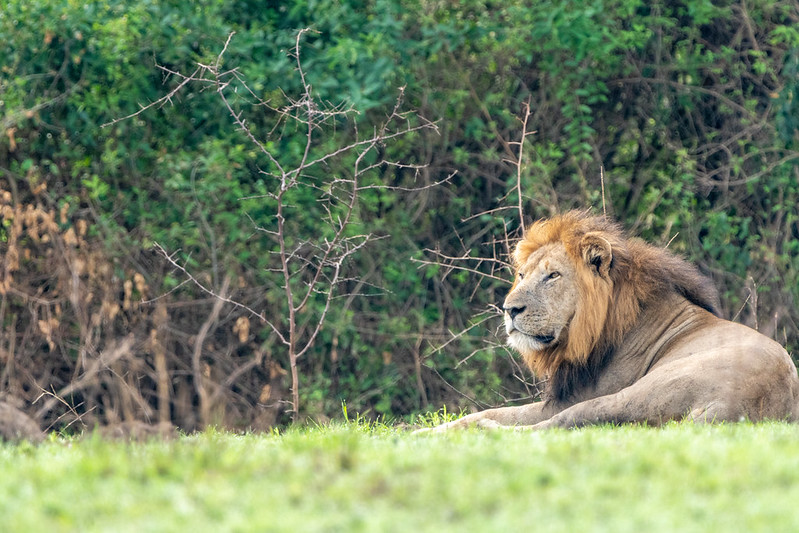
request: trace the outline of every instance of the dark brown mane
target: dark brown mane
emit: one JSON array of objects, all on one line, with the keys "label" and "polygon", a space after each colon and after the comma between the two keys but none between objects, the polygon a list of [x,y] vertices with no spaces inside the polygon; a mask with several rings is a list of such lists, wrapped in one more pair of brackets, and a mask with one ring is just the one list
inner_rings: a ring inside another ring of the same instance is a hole
[{"label": "dark brown mane", "polygon": [[[635,323],[643,307],[670,293],[680,294],[688,300],[714,314],[719,316],[719,300],[717,291],[709,279],[700,273],[697,268],[666,249],[650,245],[637,238],[628,238],[620,226],[604,217],[590,216],[584,212],[572,211],[553,218],[536,222],[517,245],[514,256],[517,268],[535,251],[546,244],[562,242],[577,268],[579,279],[580,305],[570,325],[566,342],[538,352],[522,354],[535,373],[548,376],[548,393],[551,398],[564,399],[571,395],[575,387],[593,382],[595,375]],[[586,236],[603,241],[609,245],[613,252],[606,278],[601,278],[586,264],[581,246],[585,243]]]}]

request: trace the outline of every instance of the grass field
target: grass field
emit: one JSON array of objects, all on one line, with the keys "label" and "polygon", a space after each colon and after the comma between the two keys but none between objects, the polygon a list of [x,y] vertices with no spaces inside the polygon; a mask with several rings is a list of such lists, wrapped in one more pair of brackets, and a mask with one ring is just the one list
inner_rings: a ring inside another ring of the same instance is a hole
[{"label": "grass field", "polygon": [[293,531],[580,531],[799,531],[799,426],[770,423],[714,426],[670,425],[663,428],[607,427],[533,433],[467,431],[442,435],[415,435],[389,426],[356,424],[293,430],[281,435],[236,435],[212,431],[165,442],[123,443],[92,437],[80,440],[54,438],[40,446],[0,444],[0,531]]}]

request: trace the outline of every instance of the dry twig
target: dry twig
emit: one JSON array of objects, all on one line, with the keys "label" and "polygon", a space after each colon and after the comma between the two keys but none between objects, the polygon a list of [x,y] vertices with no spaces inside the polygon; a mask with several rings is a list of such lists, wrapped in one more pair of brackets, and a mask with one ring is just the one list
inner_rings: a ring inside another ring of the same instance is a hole
[{"label": "dry twig", "polygon": [[[262,99],[252,90],[236,68],[223,69],[224,57],[231,44],[234,34],[229,35],[222,50],[211,64],[201,64],[188,76],[164,67],[159,67],[170,76],[180,80],[177,86],[162,98],[145,106],[135,113],[110,122],[106,126],[134,117],[149,109],[167,104],[181,91],[194,84],[213,88],[236,126],[272,167],[263,174],[277,180],[274,189],[261,196],[247,196],[248,200],[270,197],[276,204],[276,212],[268,224],[254,224],[255,229],[277,242],[276,263],[270,270],[282,277],[281,288],[286,310],[271,310],[268,315],[229,297],[226,290],[213,290],[203,283],[159,244],[155,244],[156,250],[189,281],[203,292],[215,298],[219,304],[228,303],[245,311],[265,324],[287,349],[291,376],[292,411],[295,421],[299,412],[299,377],[298,362],[314,345],[325,323],[339,285],[352,279],[344,274],[346,262],[375,238],[370,234],[349,235],[360,196],[363,191],[378,188],[407,191],[423,190],[448,182],[453,176],[418,188],[395,187],[363,182],[364,175],[375,170],[390,167],[417,171],[422,167],[380,157],[367,161],[389,141],[424,129],[437,130],[435,123],[417,115],[401,111],[405,88],[401,88],[389,117],[367,137],[359,138],[355,127],[356,139],[344,146],[322,154],[314,153],[328,125],[357,113],[351,106],[321,106],[315,98],[303,67],[301,51],[303,36],[312,30],[306,28],[297,33],[294,46],[289,55],[294,59],[301,84],[300,95],[295,98],[284,94],[288,104],[279,108]],[[239,109],[238,87],[255,102],[254,107],[273,116],[275,120],[274,132],[279,124],[293,122],[305,128],[305,141],[298,161],[293,162],[270,149],[266,140],[259,137],[246,121],[244,109]],[[333,231],[331,236],[315,242],[300,235],[293,235],[286,223],[294,207],[288,201],[288,193],[297,188],[310,188],[317,192],[326,215],[326,223]],[[351,154],[355,156],[348,175],[312,180],[310,172],[341,156]],[[209,403],[216,395],[209,397],[202,383],[199,365],[203,335],[198,335],[193,354],[193,370],[205,422]],[[312,297],[316,303],[316,314],[303,313],[311,304]],[[219,315],[219,306],[215,305],[210,319]],[[201,332],[207,334],[207,320]],[[300,243],[289,247],[289,241]]]}]

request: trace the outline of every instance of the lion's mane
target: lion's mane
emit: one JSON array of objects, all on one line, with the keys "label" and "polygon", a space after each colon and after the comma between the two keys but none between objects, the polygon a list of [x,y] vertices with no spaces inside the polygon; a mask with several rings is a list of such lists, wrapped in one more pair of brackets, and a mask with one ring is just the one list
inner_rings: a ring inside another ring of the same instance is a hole
[{"label": "lion's mane", "polygon": [[[639,239],[627,237],[621,227],[605,218],[578,211],[572,211],[532,224],[516,247],[513,259],[517,269],[522,266],[530,255],[543,246],[562,242],[577,271],[579,301],[563,342],[542,350],[521,354],[527,364],[538,376],[547,376],[547,398],[566,400],[575,388],[592,382],[597,372],[613,354],[614,349],[634,326],[644,307],[657,302],[670,292],[681,294],[688,300],[714,314],[719,315],[719,296],[711,282],[692,265],[665,249],[650,245]],[[586,241],[606,242],[612,251],[608,264],[595,264],[586,248]]]}]

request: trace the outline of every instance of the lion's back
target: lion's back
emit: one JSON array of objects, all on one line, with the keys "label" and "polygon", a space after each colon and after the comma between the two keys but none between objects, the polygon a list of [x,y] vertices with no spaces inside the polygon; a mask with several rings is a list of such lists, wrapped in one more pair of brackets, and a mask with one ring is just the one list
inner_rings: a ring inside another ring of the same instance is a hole
[{"label": "lion's back", "polygon": [[685,336],[673,350],[663,358],[661,365],[671,366],[669,374],[691,378],[693,389],[723,400],[718,406],[716,415],[719,419],[736,420],[742,417],[752,420],[797,418],[796,406],[799,395],[799,378],[795,364],[783,346],[755,330],[744,325],[713,317],[690,334]]}]

